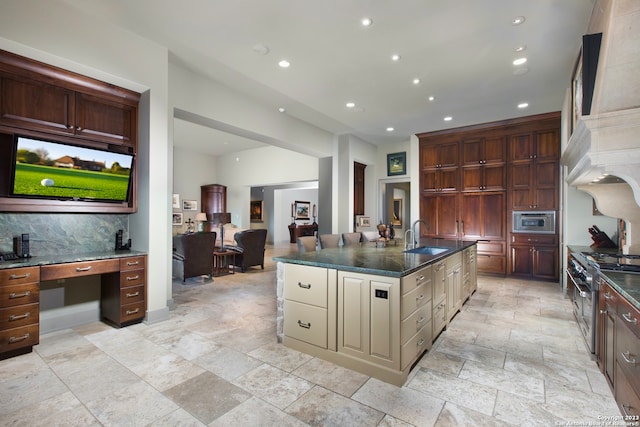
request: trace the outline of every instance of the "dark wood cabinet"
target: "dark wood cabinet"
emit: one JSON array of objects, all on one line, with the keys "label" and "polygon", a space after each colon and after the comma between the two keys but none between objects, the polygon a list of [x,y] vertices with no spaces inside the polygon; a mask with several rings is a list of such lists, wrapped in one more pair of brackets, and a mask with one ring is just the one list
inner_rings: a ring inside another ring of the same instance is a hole
[{"label": "dark wood cabinet", "polygon": [[226,186],[217,184],[201,185],[201,212],[209,214],[216,213],[223,213],[227,212],[226,207]]},{"label": "dark wood cabinet", "polygon": [[557,210],[559,197],[559,166],[560,146],[559,131],[552,130],[544,132],[532,132],[511,137],[510,142],[511,163],[509,171],[509,178],[512,210]]},{"label": "dark wood cabinet", "polygon": [[295,224],[291,224],[288,226],[290,235],[290,243],[296,243],[298,237],[309,236],[315,236],[318,230],[318,226],[315,222],[314,224],[299,225]]},{"label": "dark wood cabinet", "polygon": [[461,198],[460,219],[461,217],[460,231],[461,237],[470,239],[501,240],[505,240],[505,222],[502,218],[506,203],[506,196],[504,192],[488,192],[484,193],[475,193],[463,194]]},{"label": "dark wood cabinet", "polygon": [[365,215],[365,171],[366,165],[358,162],[354,162],[354,215]]},{"label": "dark wood cabinet", "polygon": [[511,238],[510,274],[515,275],[522,276],[533,279],[558,281],[559,277],[559,257],[558,240],[556,235],[528,234],[520,234],[512,233]]},{"label": "dark wood cabinet", "polygon": [[462,191],[501,191],[506,190],[506,155],[507,147],[504,137],[484,137],[467,139],[462,141]]},{"label": "dark wood cabinet", "polygon": [[610,387],[614,389],[615,355],[615,348],[614,344],[615,330],[615,324],[618,295],[605,281],[600,281],[599,302],[598,341],[598,350],[596,351],[598,363]]},{"label": "dark wood cabinet", "polygon": [[456,239],[458,235],[459,220],[458,219],[458,195],[454,193],[452,194],[430,195],[423,195],[421,199],[420,208],[420,218],[427,222],[427,227],[420,227],[421,234],[424,229],[427,233],[423,236],[449,238]]}]

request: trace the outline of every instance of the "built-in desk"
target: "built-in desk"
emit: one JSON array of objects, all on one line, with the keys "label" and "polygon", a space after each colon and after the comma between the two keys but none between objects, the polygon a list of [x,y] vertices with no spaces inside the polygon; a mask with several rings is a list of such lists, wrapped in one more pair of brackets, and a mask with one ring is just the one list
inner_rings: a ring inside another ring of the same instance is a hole
[{"label": "built-in desk", "polygon": [[44,256],[14,261],[0,262],[0,360],[30,352],[33,346],[39,343],[39,322],[40,282],[92,275],[101,275],[100,318],[118,328],[141,322],[146,312],[146,271],[147,257],[144,253],[133,251],[108,251],[83,254],[73,254],[58,256]]}]

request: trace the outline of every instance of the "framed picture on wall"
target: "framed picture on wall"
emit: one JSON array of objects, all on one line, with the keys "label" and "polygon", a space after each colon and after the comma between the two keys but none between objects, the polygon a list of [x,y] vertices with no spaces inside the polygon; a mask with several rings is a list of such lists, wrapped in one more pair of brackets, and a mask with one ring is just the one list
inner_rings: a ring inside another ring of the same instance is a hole
[{"label": "framed picture on wall", "polygon": [[250,221],[253,222],[263,222],[263,207],[264,201],[251,201],[250,204]]},{"label": "framed picture on wall", "polygon": [[387,154],[387,176],[402,175],[406,175],[406,152],[400,152],[398,153],[393,153]]},{"label": "framed picture on wall", "polygon": [[197,201],[195,200],[183,200],[183,210],[188,211],[197,211]]},{"label": "framed picture on wall", "polygon": [[181,212],[174,212],[172,216],[172,225],[174,226],[178,226],[183,224],[183,213]]},{"label": "framed picture on wall", "polygon": [[181,207],[179,194],[173,194],[172,197],[172,208],[175,209],[180,209]]},{"label": "framed picture on wall", "polygon": [[370,221],[370,217],[366,216],[358,216],[357,221],[357,226],[360,227],[369,227],[371,226]]},{"label": "framed picture on wall", "polygon": [[298,220],[309,220],[310,218],[310,202],[306,201],[296,201],[295,204],[295,219]]}]

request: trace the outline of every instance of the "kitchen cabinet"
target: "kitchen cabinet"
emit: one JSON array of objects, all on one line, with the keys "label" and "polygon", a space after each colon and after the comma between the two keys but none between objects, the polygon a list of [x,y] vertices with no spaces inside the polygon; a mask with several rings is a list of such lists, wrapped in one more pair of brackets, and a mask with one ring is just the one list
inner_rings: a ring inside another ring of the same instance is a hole
[{"label": "kitchen cabinet", "polygon": [[457,194],[453,193],[452,194],[430,195],[424,195],[421,197],[420,210],[420,217],[426,221],[428,227],[421,227],[420,230],[426,230],[426,234],[421,235],[426,236],[453,239],[458,239],[460,223],[458,219],[459,203]]},{"label": "kitchen cabinet", "polygon": [[446,309],[447,305],[446,276],[446,262],[442,260],[433,265],[433,293],[432,302],[433,324],[433,338],[437,337],[440,332],[445,328],[447,321],[447,313]]},{"label": "kitchen cabinet", "polygon": [[462,140],[462,191],[502,191],[506,190],[506,152],[507,145],[503,136],[496,137],[487,137],[473,138]]},{"label": "kitchen cabinet", "polygon": [[557,281],[559,277],[559,253],[557,235],[529,234],[512,233],[511,238],[511,263],[510,274],[517,275],[535,279]]},{"label": "kitchen cabinet", "polygon": [[462,253],[462,302],[466,301],[477,288],[477,275],[476,252],[476,247],[475,247],[465,249]]},{"label": "kitchen cabinet", "polygon": [[459,142],[456,140],[432,144],[421,144],[421,160],[422,158],[420,180],[422,193],[447,192],[454,192],[459,190]]},{"label": "kitchen cabinet", "polygon": [[85,140],[132,147],[137,147],[138,104],[140,95],[134,92],[119,88],[40,63],[2,52],[0,56],[0,124],[8,127],[84,139]]},{"label": "kitchen cabinet", "polygon": [[432,318],[432,303],[433,293],[432,266],[428,266],[401,278],[401,331],[400,335],[401,351],[401,361],[400,368],[404,370],[408,367],[426,350],[430,349],[433,341]]},{"label": "kitchen cabinet", "polygon": [[599,314],[600,318],[597,323],[599,329],[598,334],[599,338],[597,355],[598,363],[605,377],[611,388],[614,387],[615,357],[615,348],[614,343],[616,314],[618,297],[616,292],[605,282],[601,280],[599,295]]},{"label": "kitchen cabinet", "polygon": [[119,259],[119,272],[103,276],[102,280],[100,305],[101,309],[101,318],[107,322],[119,327],[125,326],[139,322],[143,319],[146,311],[146,269],[146,256],[138,256]]},{"label": "kitchen cabinet", "polygon": [[446,314],[447,322],[449,322],[462,307],[462,258],[460,253],[452,255],[446,259],[445,283],[446,297]]},{"label": "kitchen cabinet", "polygon": [[512,210],[558,210],[558,200],[560,140],[558,130],[550,130],[510,136],[510,149],[511,163],[509,167],[509,180]]},{"label": "kitchen cabinet", "polygon": [[484,193],[465,193],[460,196],[461,203],[460,214],[460,238],[504,241],[506,236],[506,227],[503,214],[506,206],[506,194],[503,192],[488,192]]},{"label": "kitchen cabinet", "polygon": [[39,297],[40,267],[24,267],[0,270],[0,360],[30,352],[33,345],[39,344]]}]

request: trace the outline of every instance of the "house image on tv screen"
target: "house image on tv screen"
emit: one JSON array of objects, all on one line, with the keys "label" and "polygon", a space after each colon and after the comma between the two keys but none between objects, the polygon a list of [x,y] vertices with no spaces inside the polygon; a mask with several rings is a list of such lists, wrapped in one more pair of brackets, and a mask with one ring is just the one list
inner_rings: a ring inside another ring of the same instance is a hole
[{"label": "house image on tv screen", "polygon": [[69,168],[93,171],[102,171],[105,167],[105,163],[93,161],[83,160],[77,157],[72,157],[67,155],[53,161],[53,165],[57,167],[65,168]]}]

